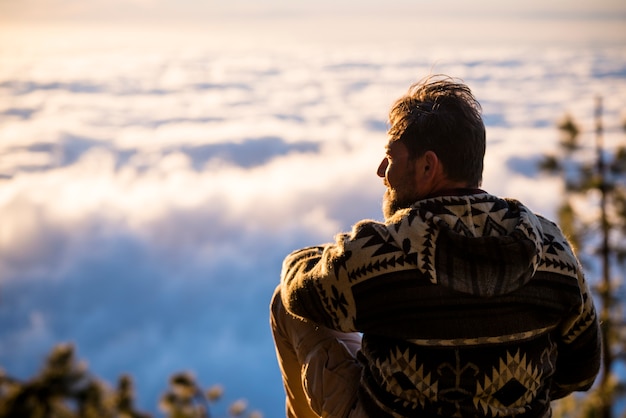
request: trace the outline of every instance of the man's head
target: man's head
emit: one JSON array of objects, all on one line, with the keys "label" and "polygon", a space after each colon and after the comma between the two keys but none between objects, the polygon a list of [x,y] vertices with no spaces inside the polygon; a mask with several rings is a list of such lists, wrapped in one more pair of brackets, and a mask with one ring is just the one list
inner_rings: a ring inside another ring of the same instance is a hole
[{"label": "man's head", "polygon": [[406,94],[395,102],[390,111],[387,154],[378,169],[378,175],[382,177],[388,189],[385,195],[384,209],[386,217],[401,208],[410,206],[415,201],[443,190],[462,187],[478,187],[481,183],[486,142],[484,125],[481,116],[481,107],[466,85],[448,77],[442,76],[431,76],[411,86]]}]

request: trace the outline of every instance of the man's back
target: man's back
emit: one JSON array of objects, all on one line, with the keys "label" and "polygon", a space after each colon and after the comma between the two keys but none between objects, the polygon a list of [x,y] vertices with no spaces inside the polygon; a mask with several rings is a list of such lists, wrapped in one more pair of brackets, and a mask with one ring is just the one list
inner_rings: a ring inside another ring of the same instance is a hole
[{"label": "man's back", "polygon": [[591,385],[599,367],[599,333],[591,299],[574,254],[556,225],[533,214],[518,202],[480,193],[468,195],[436,197],[420,201],[411,207],[398,212],[384,224],[366,220],[356,225],[352,233],[339,236],[335,245],[326,246],[320,251],[310,248],[294,253],[286,259],[283,272],[283,299],[288,310],[322,325],[345,332],[358,331],[364,333],[359,360],[363,363],[363,375],[359,397],[372,416],[520,416],[543,416],[549,412],[549,401],[576,390],[585,390]]}]

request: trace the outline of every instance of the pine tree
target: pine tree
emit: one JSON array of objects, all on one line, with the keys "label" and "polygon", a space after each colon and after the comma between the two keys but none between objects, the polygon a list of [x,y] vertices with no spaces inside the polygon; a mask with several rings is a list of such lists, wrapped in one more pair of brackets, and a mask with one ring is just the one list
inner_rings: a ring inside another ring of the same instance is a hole
[{"label": "pine tree", "polygon": [[[74,347],[70,344],[58,344],[52,350],[39,374],[26,381],[21,381],[9,376],[0,370],[0,418],[150,418],[151,415],[137,410],[135,406],[135,396],[132,377],[128,375],[121,376],[115,389],[111,388],[98,378],[90,374],[85,363],[77,360]],[[175,373],[170,379],[170,388],[162,397],[160,406],[166,418],[219,418],[208,409],[221,399],[223,392],[222,386],[216,385],[203,392],[190,373]],[[229,406],[227,414],[232,417],[263,418],[259,411],[248,411],[247,402],[242,399],[234,402]]]},{"label": "pine tree", "polygon": [[44,418],[54,417],[67,418],[79,417],[84,418],[101,418],[116,417],[113,404],[109,395],[110,391],[101,381],[89,375],[85,363],[76,361],[73,345],[68,344],[59,344],[53,349],[40,373],[29,381],[21,382],[3,373],[0,383],[0,418],[17,417]]},{"label": "pine tree", "polygon": [[[595,116],[595,147],[581,145],[579,135],[582,131],[569,114],[558,125],[561,135],[561,152],[558,156],[546,155],[540,165],[541,170],[563,177],[566,194],[558,211],[559,223],[576,248],[594,285],[593,289],[599,305],[598,310],[602,327],[603,345],[603,361],[601,374],[592,392],[581,401],[573,398],[561,403],[561,412],[570,417],[611,418],[618,400],[624,401],[626,390],[625,376],[615,373],[619,366],[623,367],[626,360],[626,329],[624,317],[625,288],[623,281],[626,256],[626,146],[621,145],[608,149],[604,143],[604,128],[602,122],[602,98],[597,98]],[[584,216],[593,207],[598,208],[596,217]],[[623,126],[626,133],[626,121]]]}]

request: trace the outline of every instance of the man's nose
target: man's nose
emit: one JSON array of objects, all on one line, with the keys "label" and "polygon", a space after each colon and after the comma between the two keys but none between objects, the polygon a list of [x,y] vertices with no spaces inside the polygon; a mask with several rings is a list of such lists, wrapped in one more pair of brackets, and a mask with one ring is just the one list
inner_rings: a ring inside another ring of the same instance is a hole
[{"label": "man's nose", "polygon": [[382,178],[384,178],[388,164],[387,158],[383,158],[377,170],[377,175]]}]

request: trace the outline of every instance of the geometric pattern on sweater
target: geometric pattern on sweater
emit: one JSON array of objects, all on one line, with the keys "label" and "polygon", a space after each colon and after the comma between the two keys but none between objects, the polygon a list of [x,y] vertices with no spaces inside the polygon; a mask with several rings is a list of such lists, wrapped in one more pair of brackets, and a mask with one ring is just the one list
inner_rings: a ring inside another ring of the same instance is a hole
[{"label": "geometric pattern on sweater", "polygon": [[[507,350],[505,359],[501,357],[498,366],[493,368],[491,372],[485,375],[482,383],[477,382],[477,399],[476,403],[477,409],[481,409],[485,416],[507,416],[523,412],[525,406],[532,402],[540,388],[544,377],[539,367],[527,359],[526,355],[521,355],[519,349],[513,355]],[[549,353],[546,348],[545,353]]]},{"label": "geometric pattern on sweater", "polygon": [[370,276],[375,273],[389,269],[401,268],[408,264],[407,268],[414,268],[417,262],[417,254],[411,251],[410,242],[405,236],[402,240],[398,240],[397,230],[391,231],[384,229],[373,229],[373,234],[368,236],[368,241],[362,245],[362,250],[370,248],[372,251],[365,260],[368,265],[362,266],[355,265],[348,275],[354,277],[355,281]]},{"label": "geometric pattern on sweater", "polygon": [[[421,272],[427,276],[433,284],[438,283],[445,285],[451,285],[447,280],[456,276],[464,276],[464,280],[469,278],[467,274],[442,275],[438,270],[436,246],[441,233],[448,231],[455,236],[473,239],[481,237],[485,238],[485,242],[508,235],[521,237],[532,243],[529,252],[534,255],[524,280],[528,280],[540,263],[543,238],[536,227],[539,222],[533,214],[517,201],[506,199],[496,199],[487,194],[464,196],[444,196],[418,202],[412,207],[399,212],[387,222],[395,227],[391,229],[395,239],[408,239],[413,253],[419,254],[418,265]],[[485,283],[485,275],[475,275],[463,290],[468,292]],[[400,235],[410,230],[408,238]],[[524,283],[516,283],[516,287]]]},{"label": "geometric pattern on sweater", "polygon": [[419,405],[423,408],[429,402],[437,398],[438,391],[437,382],[433,375],[430,372],[424,373],[424,364],[417,364],[417,356],[411,354],[410,349],[403,350],[396,346],[395,351],[391,353],[389,359],[379,360],[376,365],[378,369],[382,371],[384,376],[388,376],[384,382],[385,388],[387,392],[392,394],[402,401],[402,406],[405,408],[413,407]]},{"label": "geometric pattern on sweater", "polygon": [[543,251],[544,255],[538,268],[538,272],[546,272],[574,276],[578,282],[578,286],[580,290],[583,303],[576,315],[569,322],[565,320],[562,326],[562,332],[561,336],[564,343],[569,344],[597,321],[596,313],[593,304],[593,300],[586,283],[582,268],[577,264],[573,263],[578,261],[569,243],[565,238],[556,224],[544,218],[538,217],[542,222],[543,236],[544,234]]},{"label": "geometric pattern on sweater", "polygon": [[[381,386],[388,393],[396,397],[395,410],[411,411],[416,417],[430,405],[446,405],[445,416],[462,418],[468,414],[468,404],[475,411],[472,415],[494,417],[524,414],[526,406],[535,402],[538,394],[545,382],[544,370],[549,372],[555,368],[556,349],[545,348],[541,354],[532,356],[538,360],[534,361],[519,349],[506,350],[491,361],[492,366],[484,370],[484,364],[469,360],[462,360],[457,349],[452,360],[433,365],[431,360],[428,365],[419,360],[419,356],[409,348],[396,347],[386,358],[376,359],[376,368],[381,371],[384,378]],[[471,389],[461,383],[468,380],[475,381],[476,385]]]},{"label": "geometric pattern on sweater", "polygon": [[562,335],[562,339],[565,344],[569,344],[576,340],[581,334],[596,323],[597,319],[595,311],[584,310],[582,316],[578,317],[571,327]]},{"label": "geometric pattern on sweater", "polygon": [[399,245],[394,235],[390,234],[388,229],[381,224],[369,224],[369,228],[359,231],[356,235],[342,234],[338,235],[337,240],[340,245],[343,241],[350,242],[350,249],[344,251],[334,261],[333,276],[337,279],[326,282],[316,282],[315,285],[327,312],[333,320],[333,324],[341,329],[353,329],[356,318],[355,305],[351,288],[345,284],[353,285],[374,276],[390,271],[412,270],[416,268],[417,260],[417,254],[410,251],[406,240]]},{"label": "geometric pattern on sweater", "polygon": [[[335,279],[313,282],[326,312],[337,329],[354,330],[357,314],[351,287],[356,284],[387,273],[418,269],[432,284],[440,284],[458,291],[485,296],[508,292],[525,284],[540,266],[543,270],[576,276],[577,266],[559,261],[560,252],[569,250],[567,243],[556,240],[557,234],[543,236],[538,218],[517,201],[498,198],[486,193],[467,196],[443,196],[416,202],[412,207],[399,211],[384,224],[368,220],[357,223],[351,234],[338,234],[337,239],[336,257],[329,253],[326,273]],[[454,240],[453,245],[468,246],[452,251],[438,249],[439,240],[443,239]],[[478,260],[492,257],[491,262],[475,262],[467,257],[473,251],[482,251],[474,257]],[[508,240],[510,249],[500,244],[503,240]],[[473,245],[480,238],[485,244]],[[531,257],[526,261],[514,257],[527,257]],[[501,263],[511,257],[511,262]],[[467,237],[468,244],[462,242]]]},{"label": "geometric pattern on sweater", "polygon": [[480,346],[496,344],[506,344],[519,341],[523,341],[531,339],[544,334],[554,329],[554,326],[549,326],[547,327],[534,329],[526,331],[509,334],[490,337],[461,338],[451,339],[407,339],[408,342],[421,346],[428,347],[465,347]]},{"label": "geometric pattern on sweater", "polygon": [[571,248],[565,240],[556,238],[558,237],[544,231],[544,239],[543,244],[544,252],[544,256],[540,264],[541,271],[547,271],[560,273],[564,272],[573,273],[578,269],[578,266],[564,261],[563,253],[572,254]]}]

